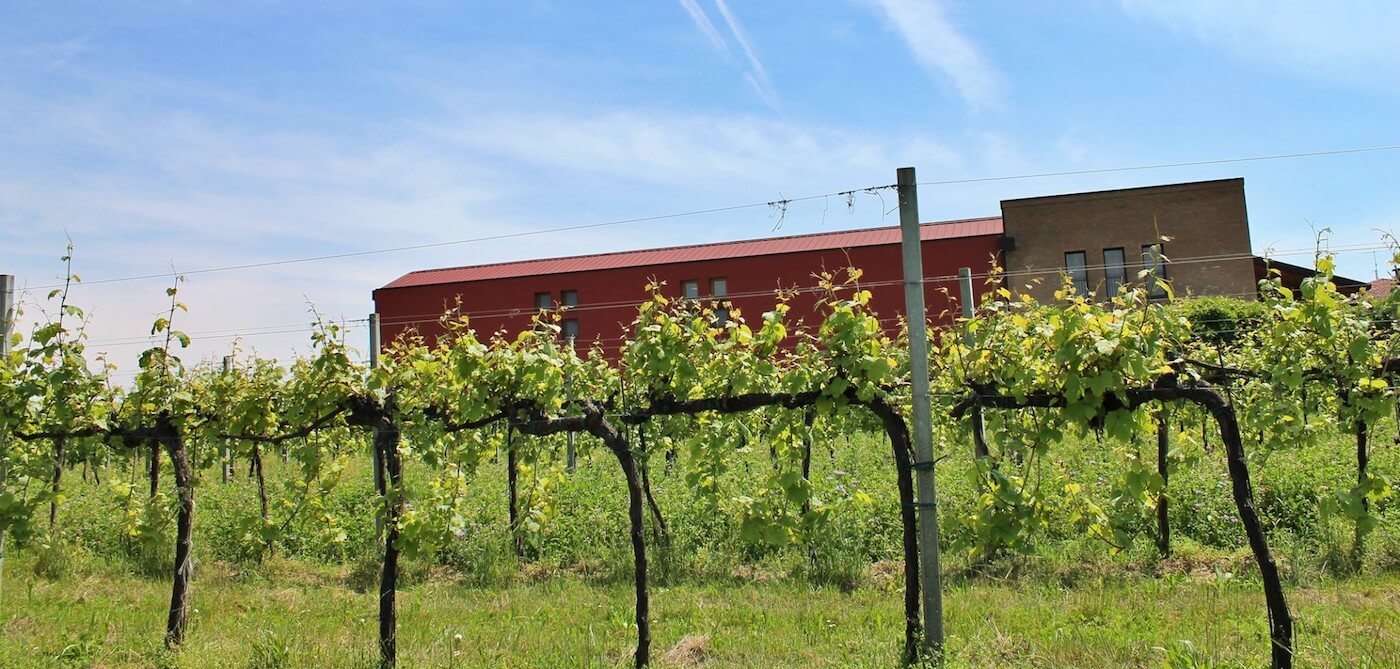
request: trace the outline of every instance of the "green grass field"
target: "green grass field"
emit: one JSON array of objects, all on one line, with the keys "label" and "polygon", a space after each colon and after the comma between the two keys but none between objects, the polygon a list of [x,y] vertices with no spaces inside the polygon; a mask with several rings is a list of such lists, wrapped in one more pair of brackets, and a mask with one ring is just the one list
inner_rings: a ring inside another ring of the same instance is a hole
[{"label": "green grass field", "polygon": [[[343,573],[282,562],[255,576],[239,576],[214,565],[199,571],[189,641],[178,654],[166,653],[160,643],[169,586],[161,580],[106,573],[52,581],[34,577],[30,561],[11,562],[3,607],[0,667],[375,667],[375,596],[346,587]],[[1255,581],[1179,574],[1165,578],[1109,575],[1065,587],[1047,582],[985,580],[954,585],[947,594],[951,667],[1266,667],[1262,599]],[[898,594],[876,584],[844,593],[840,588],[761,580],[658,587],[653,596],[655,646],[664,666],[763,667],[896,667],[901,624]],[[444,575],[406,591],[400,598],[401,665],[407,667],[613,667],[625,665],[632,641],[630,587],[563,573],[498,587],[468,586]],[[1299,625],[1300,667],[1400,667],[1400,579],[1391,576],[1321,583],[1289,592]]]},{"label": "green grass field", "polygon": [[[58,540],[8,549],[0,614],[0,667],[370,667],[376,665],[375,553],[367,466],[351,456],[342,483],[325,502],[337,533],[315,518],[292,522],[275,558],[259,565],[242,529],[258,513],[254,487],[244,476],[222,486],[216,470],[206,470],[199,489],[193,607],[187,645],[173,654],[160,646],[168,597],[169,541],[142,544],[126,536],[123,517],[104,488],[70,472]],[[966,551],[952,550],[945,561],[949,667],[1266,667],[1266,624],[1261,590],[1230,503],[1218,450],[1203,450],[1183,429],[1179,449],[1200,459],[1172,476],[1175,557],[1156,558],[1147,521],[1136,544],[1116,554],[1053,511],[1031,554],[983,560]],[[820,490],[858,487],[874,500],[837,513],[815,547],[754,545],[739,540],[735,520],[695,499],[681,473],[657,466],[652,478],[674,537],[670,548],[653,548],[653,653],[661,667],[896,667],[902,631],[897,512],[887,448],[874,437],[859,435],[817,450],[813,478]],[[450,546],[407,560],[399,606],[401,667],[613,667],[627,665],[634,636],[624,492],[609,454],[586,455],[579,473],[554,488],[532,560],[518,560],[505,527],[505,478],[499,463],[486,465],[469,486],[468,533]],[[1400,667],[1400,539],[1391,505],[1358,564],[1351,562],[1349,525],[1317,516],[1318,490],[1346,482],[1351,474],[1347,437],[1340,435],[1319,446],[1255,458],[1256,491],[1297,622],[1301,667]],[[1049,488],[1075,480],[1089,487],[1111,480],[1117,473],[1114,447],[1087,435],[1055,448],[1039,476]],[[939,471],[946,537],[956,543],[973,489],[965,466],[951,462]],[[730,473],[725,485],[738,492],[755,481],[764,459],[756,454],[751,464]],[[1383,444],[1374,454],[1375,471],[1396,472],[1400,448]],[[271,486],[283,486],[288,474],[269,456]],[[114,468],[104,478],[139,480],[139,474]],[[413,486],[424,477],[409,466]]]}]

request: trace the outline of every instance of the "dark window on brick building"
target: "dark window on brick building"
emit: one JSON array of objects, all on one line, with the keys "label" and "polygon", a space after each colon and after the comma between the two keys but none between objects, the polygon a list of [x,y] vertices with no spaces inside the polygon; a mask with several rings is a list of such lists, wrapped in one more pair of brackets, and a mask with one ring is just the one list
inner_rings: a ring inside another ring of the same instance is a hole
[{"label": "dark window on brick building", "polygon": [[575,307],[579,305],[578,296],[578,292],[575,290],[565,290],[561,292],[561,302],[564,307]]},{"label": "dark window on brick building", "polygon": [[1065,270],[1071,279],[1078,295],[1085,296],[1089,295],[1089,288],[1086,264],[1086,255],[1084,251],[1065,252]]},{"label": "dark window on brick building", "polygon": [[1126,281],[1126,270],[1125,251],[1122,247],[1103,249],[1104,258],[1105,284],[1107,296],[1111,298],[1117,294]]},{"label": "dark window on brick building", "polygon": [[579,323],[578,319],[566,319],[562,321],[562,328],[561,335],[566,343],[574,346],[578,340],[580,332]]},{"label": "dark window on brick building", "polygon": [[534,299],[534,304],[537,309],[551,309],[553,306],[552,294],[548,292],[542,292],[540,293],[536,293]]}]

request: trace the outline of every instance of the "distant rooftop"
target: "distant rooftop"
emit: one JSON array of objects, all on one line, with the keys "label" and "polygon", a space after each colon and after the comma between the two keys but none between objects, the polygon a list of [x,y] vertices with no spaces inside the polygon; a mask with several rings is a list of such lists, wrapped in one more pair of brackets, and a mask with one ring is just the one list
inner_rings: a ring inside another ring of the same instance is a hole
[{"label": "distant rooftop", "polygon": [[[494,279],[691,262],[731,258],[897,244],[901,241],[899,226],[883,227],[715,243],[497,263],[415,271],[407,274],[386,285],[383,289],[489,280]],[[920,236],[923,241],[1003,234],[1003,226],[1001,217],[988,217],[921,224]]]},{"label": "distant rooftop", "polygon": [[1392,278],[1383,278],[1370,282],[1368,290],[1369,294],[1374,298],[1378,300],[1383,300],[1387,299],[1394,288],[1396,280]]}]

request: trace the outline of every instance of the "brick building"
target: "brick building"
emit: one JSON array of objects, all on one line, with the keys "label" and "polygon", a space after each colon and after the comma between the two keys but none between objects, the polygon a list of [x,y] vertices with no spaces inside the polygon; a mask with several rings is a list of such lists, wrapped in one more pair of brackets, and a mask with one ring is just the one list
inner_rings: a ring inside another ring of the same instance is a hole
[{"label": "brick building", "polygon": [[[1001,203],[1007,245],[1006,264],[1014,288],[1028,291],[1040,300],[1048,300],[1059,287],[1059,277],[1038,273],[1045,268],[1064,268],[1082,292],[1113,294],[1119,285],[1136,281],[1140,270],[1150,267],[1170,282],[1175,294],[1252,296],[1256,284],[1245,200],[1243,179],[1233,179],[1009,200]],[[1041,281],[1030,286],[1016,274],[1029,271]],[[1170,262],[1153,262],[1159,254]],[[1170,241],[1158,244],[1164,235]]]},{"label": "brick building", "polygon": [[[406,274],[373,293],[385,342],[412,328],[431,339],[442,331],[437,321],[444,312],[459,305],[479,334],[526,329],[537,310],[564,307],[563,336],[615,348],[650,282],[665,282],[664,293],[671,297],[712,300],[755,316],[772,306],[777,289],[798,289],[790,314],[810,320],[817,312],[816,273],[853,266],[863,269],[862,285],[872,291],[872,304],[892,332],[903,309],[900,235],[897,226],[868,229],[417,271]],[[1137,280],[1140,270],[1150,268],[1146,281],[1167,280],[1176,295],[1255,296],[1257,280],[1264,276],[1264,262],[1252,254],[1242,178],[1002,201],[1001,216],[921,225],[928,312],[936,321],[949,321],[953,306],[943,289],[956,298],[958,287],[953,277],[962,266],[983,274],[994,259],[1006,270],[1010,286],[1048,302],[1066,274],[1081,291],[1102,296]],[[1312,272],[1306,268],[1275,263],[1291,286]],[[1342,290],[1358,289],[1365,284],[1338,277]]]}]

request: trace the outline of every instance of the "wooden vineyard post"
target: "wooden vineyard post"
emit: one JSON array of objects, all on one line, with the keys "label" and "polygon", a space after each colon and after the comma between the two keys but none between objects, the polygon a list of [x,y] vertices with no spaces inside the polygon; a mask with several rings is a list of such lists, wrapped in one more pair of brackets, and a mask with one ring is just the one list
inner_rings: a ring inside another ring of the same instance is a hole
[{"label": "wooden vineyard post", "polygon": [[944,642],[939,535],[932,439],[926,306],[924,296],[922,251],[917,198],[917,181],[914,167],[897,169],[897,183],[902,239],[903,278],[910,345],[910,368],[912,380],[912,419],[917,497],[915,504],[919,512],[920,568],[923,587],[924,637],[932,662],[941,663]]}]

